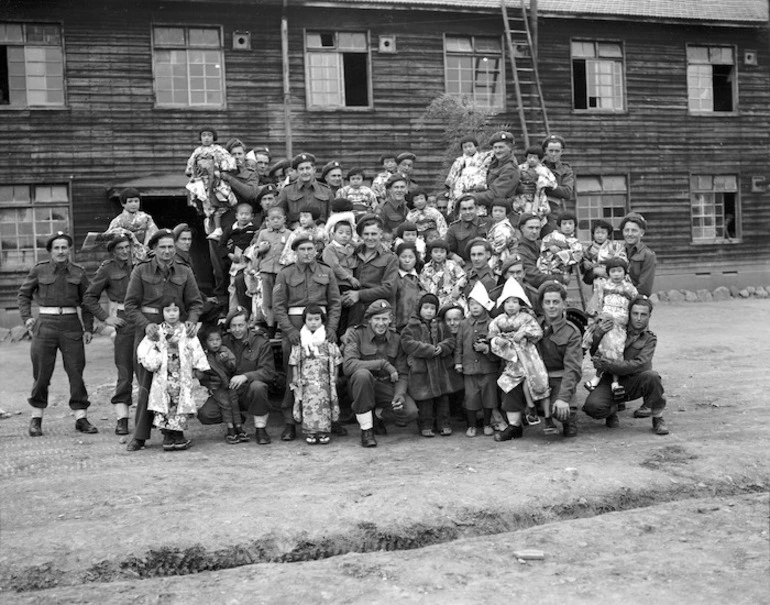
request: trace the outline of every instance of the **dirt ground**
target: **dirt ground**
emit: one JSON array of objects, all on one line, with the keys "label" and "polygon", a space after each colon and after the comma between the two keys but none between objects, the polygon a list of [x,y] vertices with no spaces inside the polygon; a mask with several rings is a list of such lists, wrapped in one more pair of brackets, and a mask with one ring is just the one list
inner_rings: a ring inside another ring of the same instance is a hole
[{"label": "dirt ground", "polygon": [[[13,415],[0,421],[0,603],[293,603],[301,601],[356,603],[509,602],[521,598],[543,603],[659,603],[770,602],[770,541],[768,530],[770,376],[768,372],[770,300],[735,300],[721,303],[658,305],[650,325],[660,338],[655,363],[667,389],[669,437],[652,435],[649,420],[633,420],[634,401],[621,416],[621,429],[612,430],[580,413],[578,439],[546,438],[537,427],[527,429],[523,440],[499,444],[486,437],[465,438],[459,421],[451,438],[420,439],[413,427],[391,429],[375,450],[359,447],[357,430],[325,447],[279,442],[279,414],[271,421],[272,446],[226,445],[221,427],[192,426],[193,450],[164,454],[157,439],[144,451],[131,454],[112,432],[114,421],[109,401],[113,379],[110,339],[99,337],[89,346],[86,379],[92,394],[91,419],[102,431],[96,436],[77,435],[66,401],[66,381],[61,367],[56,371],[42,439],[29,439],[27,395],[32,380],[27,343],[0,345],[0,407]],[[545,561],[519,562],[514,553],[522,548],[543,550]]]}]

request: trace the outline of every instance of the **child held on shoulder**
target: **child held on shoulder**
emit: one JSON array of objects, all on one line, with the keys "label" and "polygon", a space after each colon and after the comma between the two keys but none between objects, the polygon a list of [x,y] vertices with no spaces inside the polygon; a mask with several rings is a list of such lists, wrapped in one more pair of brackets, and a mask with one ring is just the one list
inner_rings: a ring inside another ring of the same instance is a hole
[{"label": "child held on shoulder", "polygon": [[488,229],[486,238],[492,249],[492,255],[489,261],[489,265],[497,276],[501,275],[502,268],[509,258],[516,256],[520,239],[518,230],[512,225],[508,216],[511,211],[511,204],[506,200],[496,199],[491,202],[491,223]]},{"label": "child held on shoulder", "polygon": [[419,260],[423,261],[425,257],[426,247],[426,242],[422,239],[419,236],[417,225],[413,222],[405,221],[396,228],[393,248],[395,249],[402,243],[407,243],[415,245]]},{"label": "child held on shoulder", "polygon": [[519,166],[520,177],[513,203],[513,209],[520,214],[528,213],[536,216],[541,220],[541,224],[545,224],[550,209],[545,188],[556,188],[557,184],[554,174],[542,162],[544,155],[542,148],[537,146],[531,146],[525,150],[526,161]]},{"label": "child held on shoulder", "polygon": [[296,252],[292,249],[292,245],[295,240],[300,237],[308,237],[315,243],[318,255],[320,255],[329,239],[324,226],[318,224],[320,217],[320,212],[318,208],[314,206],[307,205],[300,209],[297,228],[291,232],[280,258],[280,263],[285,266],[292,264],[296,261]]},{"label": "child held on shoulder", "polygon": [[359,168],[353,168],[348,171],[347,178],[349,184],[339,189],[336,197],[348,199],[351,203],[356,220],[360,219],[363,215],[376,212],[377,206],[377,197],[374,190],[364,185],[365,173],[363,169]]},{"label": "child held on shoulder", "polygon": [[582,268],[584,273],[591,273],[595,277],[607,277],[604,267],[604,263],[611,258],[619,256],[626,258],[625,246],[623,241],[613,241],[610,237],[613,232],[613,228],[611,224],[601,219],[594,222],[592,226],[592,242],[584,247],[582,263]]},{"label": "child held on shoulder", "polygon": [[575,234],[576,224],[576,217],[568,211],[559,216],[556,222],[557,230],[551,232],[544,236],[541,243],[541,252],[537,262],[537,268],[542,273],[550,275],[571,273],[573,267],[581,261],[583,253],[583,248]]},{"label": "child held on shoulder", "polygon": [[406,195],[407,204],[410,209],[406,216],[406,222],[414,223],[417,227],[418,237],[426,243],[437,238],[445,238],[448,230],[447,224],[443,215],[435,208],[428,206],[427,197],[427,193],[422,189],[418,187]]}]

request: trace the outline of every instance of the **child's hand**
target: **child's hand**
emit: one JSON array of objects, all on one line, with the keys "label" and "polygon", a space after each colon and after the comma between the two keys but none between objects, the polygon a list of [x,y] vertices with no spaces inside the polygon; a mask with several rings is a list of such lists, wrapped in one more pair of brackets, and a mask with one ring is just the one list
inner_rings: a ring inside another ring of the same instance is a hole
[{"label": "child's hand", "polygon": [[259,243],[258,249],[259,253],[263,253],[267,252],[270,248],[271,247],[270,242],[266,241],[263,241]]},{"label": "child's hand", "polygon": [[517,333],[513,337],[514,342],[519,343],[521,343],[524,339],[525,341],[525,336],[526,335]]},{"label": "child's hand", "polygon": [[549,249],[552,253],[556,254],[560,251],[560,247],[556,245],[551,245]]},{"label": "child's hand", "polygon": [[463,365],[461,364],[455,364],[454,368],[457,373],[462,373],[463,371]]},{"label": "child's hand", "polygon": [[393,371],[390,375],[389,378],[392,383],[396,383],[398,381],[399,377],[399,375],[397,371]]},{"label": "child's hand", "polygon": [[437,346],[434,347],[434,356],[436,356],[436,357],[441,355],[442,351],[441,347],[437,345]]},{"label": "child's hand", "polygon": [[353,276],[350,280],[350,281],[352,288],[357,289],[361,288],[360,287],[360,281],[354,277]]}]

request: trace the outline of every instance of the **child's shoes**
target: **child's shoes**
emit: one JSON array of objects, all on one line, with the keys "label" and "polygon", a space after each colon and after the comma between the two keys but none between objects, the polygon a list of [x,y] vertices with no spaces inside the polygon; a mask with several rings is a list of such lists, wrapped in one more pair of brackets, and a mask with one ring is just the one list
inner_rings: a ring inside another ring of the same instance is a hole
[{"label": "child's shoes", "polygon": [[234,429],[237,436],[238,443],[242,443],[249,442],[250,439],[248,435],[241,426],[235,425]]},{"label": "child's shoes", "polygon": [[319,443],[319,440],[317,435],[313,433],[307,434],[305,440],[308,445],[315,445]]},{"label": "child's shoes", "polygon": [[536,408],[532,407],[528,407],[526,411],[526,418],[527,424],[531,426],[536,425],[540,423],[540,420]]},{"label": "child's shoes", "polygon": [[434,430],[430,429],[422,429],[420,433],[422,437],[431,438],[435,436]]},{"label": "child's shoes", "polygon": [[485,436],[490,436],[494,435],[494,428],[490,425],[485,425],[483,429],[483,432]]},{"label": "child's shoes", "polygon": [[453,431],[450,427],[442,427],[440,431],[440,435],[445,437],[450,436],[451,436]]},{"label": "child's shoes", "polygon": [[470,438],[475,437],[477,434],[477,429],[475,426],[471,426],[466,429],[465,435]]},{"label": "child's shoes", "polygon": [[543,430],[544,434],[549,435],[559,434],[559,431],[552,417],[548,417],[544,419],[544,426]]},{"label": "child's shoes", "polygon": [[326,445],[330,443],[331,439],[329,434],[327,433],[319,433],[317,439],[318,443],[324,445]]}]

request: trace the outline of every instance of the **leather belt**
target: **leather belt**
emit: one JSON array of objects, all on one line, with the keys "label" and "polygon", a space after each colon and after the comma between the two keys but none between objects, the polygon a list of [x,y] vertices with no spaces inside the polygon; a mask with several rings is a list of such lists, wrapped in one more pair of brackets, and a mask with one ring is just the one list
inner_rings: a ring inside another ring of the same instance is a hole
[{"label": "leather belt", "polygon": [[[288,315],[302,315],[307,307],[289,307],[288,310]],[[324,313],[326,313],[326,307],[324,306],[320,306]]]},{"label": "leather belt", "polygon": [[125,307],[124,303],[115,302],[111,303],[114,305],[115,309],[122,311],[125,311]]},{"label": "leather belt", "polygon": [[141,309],[140,309],[142,313],[153,314],[159,314],[160,310],[156,308],[148,307],[141,307]]},{"label": "leather belt", "polygon": [[74,307],[49,307],[39,307],[39,313],[46,315],[64,315],[77,314],[77,309]]}]

